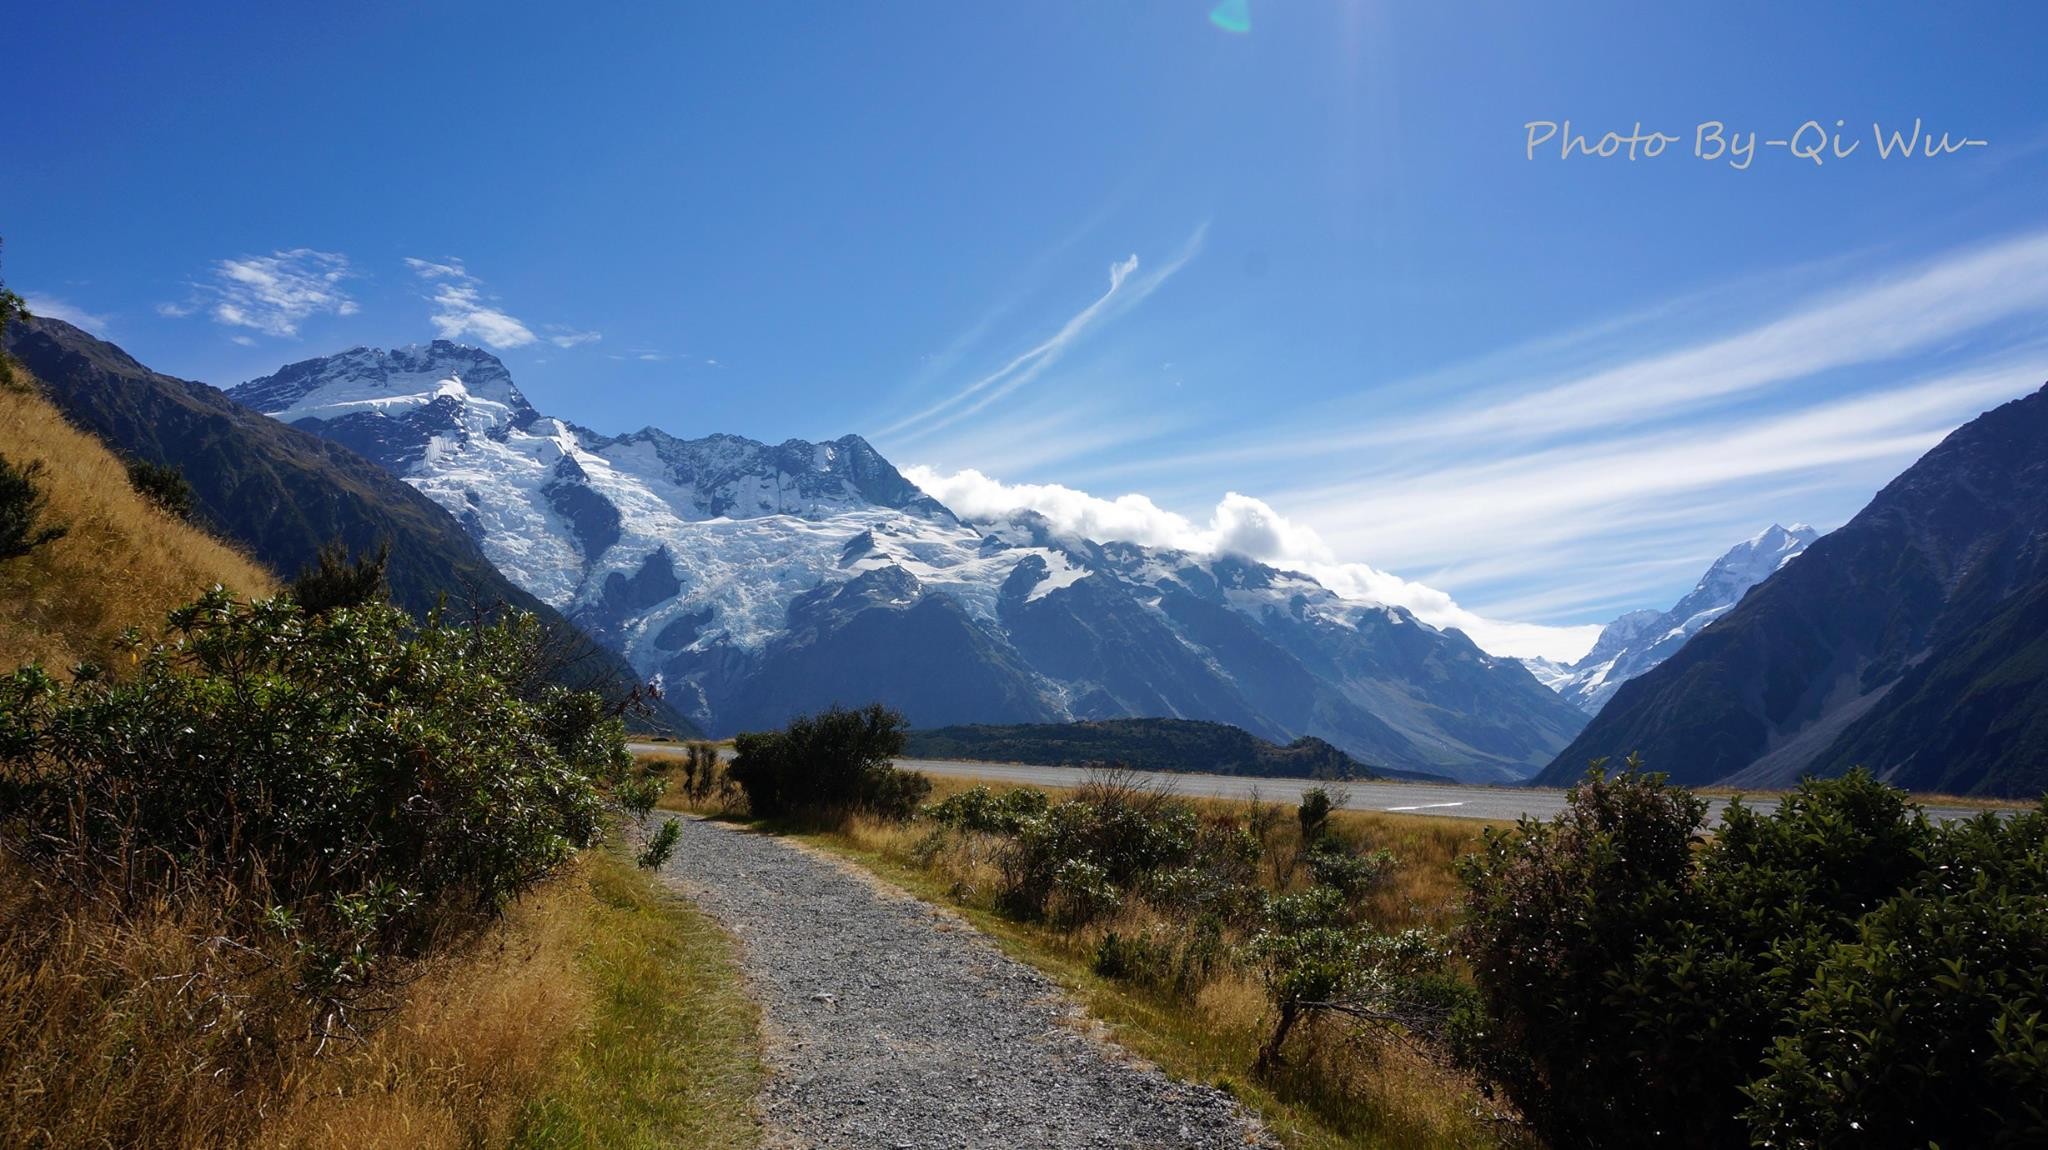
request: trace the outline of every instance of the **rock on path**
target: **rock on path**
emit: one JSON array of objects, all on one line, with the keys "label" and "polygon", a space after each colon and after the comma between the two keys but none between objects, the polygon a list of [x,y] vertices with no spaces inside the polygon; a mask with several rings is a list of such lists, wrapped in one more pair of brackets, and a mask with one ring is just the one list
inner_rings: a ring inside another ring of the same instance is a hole
[{"label": "rock on path", "polygon": [[1272,1145],[1234,1101],[1215,1089],[1180,1084],[1108,1043],[1080,1032],[1087,1019],[1048,977],[1002,953],[963,920],[857,873],[846,864],[789,842],[713,822],[683,818],[681,840],[663,875],[741,940],[743,966],[762,1005],[772,1077],[760,1104],[772,1145],[897,1150],[936,1148],[1233,1147]]}]

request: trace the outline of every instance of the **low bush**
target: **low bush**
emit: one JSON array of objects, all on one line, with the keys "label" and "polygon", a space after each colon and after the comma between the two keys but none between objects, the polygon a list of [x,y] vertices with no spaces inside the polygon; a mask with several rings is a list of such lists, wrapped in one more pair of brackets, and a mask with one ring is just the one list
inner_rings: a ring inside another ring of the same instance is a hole
[{"label": "low bush", "polygon": [[800,814],[839,814],[858,810],[895,820],[909,819],[930,793],[930,781],[920,774],[897,770],[891,761],[902,752],[907,723],[904,715],[877,704],[856,711],[835,706],[817,715],[799,716],[778,732],[743,733],[735,739],[735,755],[726,771],[746,795],[750,810],[758,818],[777,818]]},{"label": "low bush", "polygon": [[1395,864],[1391,851],[1381,850],[1355,855],[1332,838],[1317,839],[1307,855],[1308,870],[1314,884],[1335,888],[1351,898],[1360,898],[1384,885]]},{"label": "low bush", "polygon": [[142,495],[161,511],[180,520],[190,520],[194,506],[194,492],[180,469],[175,466],[155,464],[144,460],[132,459],[126,465],[129,482],[136,492]]},{"label": "low bush", "polygon": [[1048,807],[1043,814],[1021,819],[1001,854],[1002,902],[1011,913],[1027,920],[1057,915],[1068,926],[1117,906],[1125,890],[1157,873],[1189,862],[1196,849],[1200,823],[1192,808],[1163,791],[1147,787],[1128,772],[1109,772],[1092,776],[1072,800]]},{"label": "low bush", "polygon": [[1342,804],[1341,800],[1324,787],[1314,787],[1304,792],[1297,809],[1297,820],[1303,845],[1310,846],[1320,840],[1327,830],[1331,812]]},{"label": "low bush", "polygon": [[1556,1144],[1597,1145],[2018,1145],[2039,1139],[2048,1062],[2030,1030],[2041,1011],[2048,963],[2039,924],[2048,918],[2048,815],[1933,827],[1901,794],[1861,773],[1804,784],[1768,816],[1736,803],[1713,838],[1703,837],[1705,802],[1632,764],[1614,777],[1593,772],[1553,823],[1524,822],[1511,834],[1492,833],[1464,871],[1469,893],[1465,946],[1485,1008],[1468,1048],[1476,1066],[1504,1088],[1536,1127]]},{"label": "low bush", "polygon": [[372,551],[356,556],[343,544],[337,541],[321,548],[314,563],[301,570],[291,583],[290,594],[307,615],[318,615],[335,609],[359,607],[389,601],[390,589],[386,578],[391,546],[387,540]]},{"label": "low bush", "polygon": [[213,1145],[254,1124],[263,1100],[286,1092],[308,1058],[352,1047],[403,1001],[412,979],[601,834],[610,790],[628,781],[622,720],[599,700],[531,680],[543,631],[523,614],[457,628],[423,624],[383,603],[310,617],[288,597],[246,604],[218,589],[172,614],[161,639],[131,642],[117,669],[82,664],[62,679],[32,664],[0,679],[0,984],[8,985],[0,1079],[15,1100],[5,1128],[62,1130],[97,1145]]},{"label": "low bush", "polygon": [[953,829],[991,834],[1015,834],[1027,820],[1043,816],[1050,807],[1050,801],[1045,792],[1030,788],[1020,788],[998,795],[984,785],[978,785],[927,808],[921,813],[931,820]]},{"label": "low bush", "polygon": [[680,823],[675,818],[667,818],[654,835],[649,838],[636,858],[637,866],[648,869],[658,869],[670,859],[679,840],[681,831]]},{"label": "low bush", "polygon": [[19,858],[51,872],[123,874],[135,900],[147,899],[153,875],[216,875],[266,904],[262,926],[292,939],[305,961],[302,976],[309,991],[343,1002],[386,953],[416,953],[464,918],[489,915],[598,836],[604,820],[603,788],[627,778],[622,722],[592,696],[506,681],[542,637],[537,622],[520,614],[477,629],[417,625],[397,608],[379,605],[310,617],[288,598],[245,604],[218,590],[172,614],[163,640],[135,646],[125,675],[82,666],[65,682],[32,665],[0,679],[0,837]]},{"label": "low bush", "polygon": [[708,801],[728,782],[715,744],[699,740],[686,743],[681,766],[684,794],[691,802],[700,803]]},{"label": "low bush", "polygon": [[0,561],[26,555],[37,548],[64,537],[69,531],[68,525],[50,522],[47,517],[48,497],[40,482],[45,466],[40,459],[17,465],[0,456]]}]

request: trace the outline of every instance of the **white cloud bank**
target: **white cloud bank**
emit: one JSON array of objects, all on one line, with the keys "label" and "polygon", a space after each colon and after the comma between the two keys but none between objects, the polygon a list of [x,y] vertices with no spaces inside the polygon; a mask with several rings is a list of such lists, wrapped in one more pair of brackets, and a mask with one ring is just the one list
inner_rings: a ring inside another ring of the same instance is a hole
[{"label": "white cloud bank", "polygon": [[1357,601],[1404,607],[1432,626],[1460,629],[1491,654],[1512,657],[1538,656],[1563,661],[1574,661],[1589,649],[1601,630],[1598,626],[1559,627],[1486,619],[1458,605],[1447,593],[1359,563],[1341,561],[1313,528],[1291,521],[1260,500],[1234,492],[1224,495],[1205,526],[1162,508],[1140,493],[1105,499],[1059,485],[1005,484],[970,468],[947,475],[925,466],[912,466],[903,472],[913,483],[961,515],[972,519],[996,517],[1020,510],[1036,511],[1064,531],[1103,541],[1121,541],[1206,554],[1235,554],[1311,576],[1340,596]]},{"label": "white cloud bank", "polygon": [[[404,261],[419,277],[433,284],[431,299],[436,309],[430,318],[440,339],[459,340],[470,335],[495,350],[523,347],[537,342],[538,338],[523,322],[484,300],[481,282],[467,272],[459,259],[442,263],[409,257]],[[571,347],[575,344],[558,342],[558,346]]]}]

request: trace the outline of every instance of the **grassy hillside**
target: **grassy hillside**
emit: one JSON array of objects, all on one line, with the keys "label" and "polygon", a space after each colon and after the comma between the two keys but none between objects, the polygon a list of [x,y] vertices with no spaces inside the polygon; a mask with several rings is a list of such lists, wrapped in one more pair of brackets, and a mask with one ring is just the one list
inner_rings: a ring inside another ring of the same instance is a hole
[{"label": "grassy hillside", "polygon": [[0,561],[0,669],[38,660],[57,671],[87,660],[105,662],[114,658],[116,639],[127,626],[155,628],[166,613],[217,582],[245,596],[274,592],[276,576],[231,546],[157,509],[131,487],[125,466],[100,440],[71,426],[47,399],[31,391],[0,387],[0,455],[16,465],[41,460],[50,520],[68,526],[68,534],[21,557]]},{"label": "grassy hillside", "polygon": [[1371,778],[1378,772],[1320,739],[1305,737],[1283,747],[1256,737],[1238,727],[1220,723],[1177,719],[1141,718],[1041,724],[953,726],[909,733],[907,756],[1060,765],[1118,762],[1140,770],[1193,772],[1264,777]]},{"label": "grassy hillside", "polygon": [[[126,463],[93,434],[73,426],[23,371],[1,359],[0,452],[12,465],[41,464],[34,478],[46,502],[37,526],[62,526],[64,535],[0,562],[0,671],[37,660],[59,674],[86,660],[110,664],[113,677],[56,684],[25,674],[0,689],[0,723],[11,737],[0,765],[0,1107],[0,1146],[750,1147],[759,1141],[749,1108],[761,1075],[753,1004],[746,998],[726,935],[631,864],[622,835],[570,859],[494,915],[497,899],[451,893],[424,900],[435,920],[404,937],[386,929],[399,912],[336,886],[336,914],[380,915],[340,965],[322,891],[288,893],[309,878],[257,860],[265,798],[314,791],[321,783],[303,771],[291,787],[229,786],[209,798],[199,784],[266,759],[362,775],[376,756],[359,745],[293,743],[365,730],[359,716],[321,735],[290,721],[236,742],[294,705],[294,689],[367,683],[373,675],[267,672],[217,632],[205,641],[264,697],[230,719],[223,677],[187,695],[173,684],[222,669],[188,648],[182,658],[130,660],[124,630],[160,640],[168,613],[221,584],[247,599],[279,590],[274,573],[135,491]],[[409,746],[406,761],[434,780],[495,724],[483,719]],[[435,728],[403,693],[379,701],[377,715],[415,733]],[[211,818],[236,826],[233,849],[207,853],[228,835],[179,829]],[[367,641],[337,622],[323,652]],[[419,814],[418,832],[476,821]],[[388,858],[387,843],[319,855]],[[582,759],[550,780],[587,786]],[[526,767],[492,755],[492,775],[517,775]],[[427,890],[417,869],[383,885]],[[421,646],[402,659],[417,670],[436,660]],[[266,635],[264,651],[289,645],[288,629]],[[316,833],[300,818],[285,850]],[[173,776],[198,787],[180,798]]]},{"label": "grassy hillside", "polygon": [[[7,331],[7,350],[48,386],[50,399],[73,423],[137,459],[178,468],[191,485],[196,519],[287,577],[312,564],[321,548],[337,541],[359,552],[390,544],[388,576],[394,601],[417,616],[446,598],[451,610],[506,605],[537,615],[557,638],[553,648],[566,667],[558,677],[570,686],[618,696],[638,680],[621,657],[596,645],[552,608],[516,586],[494,567],[464,527],[436,502],[351,450],[243,407],[212,386],[154,372],[114,345],[59,320],[37,318],[15,323]],[[693,732],[687,718],[658,703],[648,729]]]}]

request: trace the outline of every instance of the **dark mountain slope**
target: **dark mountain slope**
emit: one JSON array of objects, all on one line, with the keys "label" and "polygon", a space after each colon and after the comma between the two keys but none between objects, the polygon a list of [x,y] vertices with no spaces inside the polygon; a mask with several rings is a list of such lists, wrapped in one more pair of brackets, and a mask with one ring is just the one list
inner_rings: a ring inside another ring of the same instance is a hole
[{"label": "dark mountain slope", "polygon": [[2048,580],[2012,597],[2005,607],[1910,670],[1888,694],[1882,707],[1850,727],[1812,768],[1828,776],[1863,764],[1896,785],[1920,791],[1956,794],[1999,793],[2024,797],[2048,793]]},{"label": "dark mountain slope", "polygon": [[[242,407],[214,387],[153,372],[118,348],[62,321],[34,318],[8,330],[8,350],[48,387],[50,397],[74,424],[94,434],[121,454],[180,468],[193,488],[197,518],[271,569],[288,576],[312,562],[320,547],[336,539],[361,551],[388,540],[392,548],[388,573],[395,601],[415,613],[431,609],[445,595],[451,607],[505,603],[535,613],[560,635],[574,662],[567,676],[615,690],[636,680],[622,658],[591,643],[554,611],[501,575],[457,521],[436,503],[349,449]],[[664,705],[655,725],[680,731],[692,728]]]},{"label": "dark mountain slope", "polygon": [[[2040,632],[2027,630],[2029,594],[2048,574],[2048,388],[1984,414],[1953,433],[1885,488],[1848,525],[1818,540],[1660,666],[1628,683],[1538,779],[1557,785],[1576,779],[1590,758],[1640,752],[1651,765],[1690,785],[1728,780],[1744,785],[1781,785],[1812,769],[1845,770],[1853,754],[1870,758],[1873,766],[1912,764],[1911,778],[1947,777],[1947,767],[1929,761],[1934,733],[1946,683],[1998,675],[1998,668],[2024,664]],[[1944,733],[1940,752],[1973,762],[1970,793],[2021,793],[2030,771],[2022,737],[1995,743],[1983,729]],[[2038,696],[2022,692],[2007,699],[2023,711],[1998,715],[2000,731],[2032,730]]]},{"label": "dark mountain slope", "polygon": [[1013,652],[975,625],[954,599],[942,594],[922,594],[914,577],[898,568],[884,568],[802,595],[789,607],[790,629],[764,650],[757,672],[747,679],[724,708],[737,730],[779,726],[798,714],[834,702],[852,705],[878,701],[903,711],[913,723],[940,725],[980,718],[1017,722],[1052,718],[1032,677]]},{"label": "dark mountain slope", "polygon": [[1114,762],[1142,770],[1192,772],[1262,777],[1375,778],[1374,771],[1323,740],[1305,736],[1281,747],[1237,727],[1213,722],[1177,719],[1139,718],[1022,725],[967,725],[911,732],[905,751],[910,756],[1057,765],[1083,765]]}]

